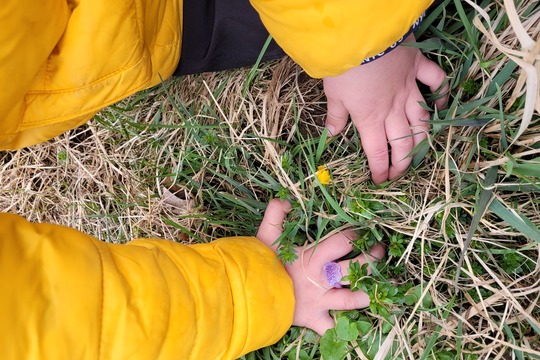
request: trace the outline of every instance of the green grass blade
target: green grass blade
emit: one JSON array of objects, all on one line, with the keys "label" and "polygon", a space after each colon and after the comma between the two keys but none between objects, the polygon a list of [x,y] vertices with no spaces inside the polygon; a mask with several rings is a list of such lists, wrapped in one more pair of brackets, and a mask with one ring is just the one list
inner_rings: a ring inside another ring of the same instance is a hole
[{"label": "green grass blade", "polygon": [[493,185],[497,177],[498,167],[491,167],[487,172],[483,187],[475,207],[475,211],[459,260],[456,272],[455,281],[456,287],[458,282],[465,255],[470,245],[473,235],[476,231],[481,220],[485,212],[488,208],[488,204],[492,198],[493,192],[492,184]]},{"label": "green grass blade", "polygon": [[479,117],[477,118],[456,118],[449,120],[433,120],[428,122],[432,125],[447,126],[464,127],[462,126],[475,127],[483,127],[494,119],[491,117],[482,118],[484,117]]},{"label": "green grass blade", "polygon": [[318,184],[320,189],[324,196],[326,200],[330,205],[342,219],[348,223],[353,226],[359,224],[359,222],[348,215],[333,198],[329,193],[325,186],[321,184],[318,180],[316,180]]},{"label": "green grass blade", "polygon": [[489,209],[515,229],[521,232],[525,236],[531,239],[536,242],[540,242],[540,231],[529,219],[518,212],[514,210],[511,210],[497,199],[495,199],[490,203]]},{"label": "green grass blade", "polygon": [[249,88],[251,83],[255,77],[255,75],[263,57],[272,39],[271,35],[269,35],[263,46],[255,63],[251,69],[251,70],[247,76],[246,82],[243,90],[241,95],[245,96]]},{"label": "green grass blade", "polygon": [[469,18],[466,13],[460,0],[455,0],[454,3],[456,7],[459,16],[467,34],[467,40],[471,42],[471,45],[476,55],[479,55],[479,51],[477,41],[478,43],[478,38],[474,35],[475,30]]},{"label": "green grass blade", "polygon": [[498,73],[493,79],[488,89],[486,96],[491,97],[497,93],[497,87],[500,87],[513,76],[518,65],[514,61],[509,60],[506,64]]},{"label": "green grass blade", "polygon": [[315,160],[317,164],[319,164],[321,157],[323,153],[326,148],[328,137],[328,129],[325,129],[322,133],[319,139],[318,145],[316,151]]},{"label": "green grass blade", "polygon": [[[516,340],[509,326],[505,323],[503,323],[503,328],[508,338],[511,342],[512,344],[516,344]],[[520,351],[514,349],[513,352],[517,360],[524,360],[523,353],[524,352]]]}]

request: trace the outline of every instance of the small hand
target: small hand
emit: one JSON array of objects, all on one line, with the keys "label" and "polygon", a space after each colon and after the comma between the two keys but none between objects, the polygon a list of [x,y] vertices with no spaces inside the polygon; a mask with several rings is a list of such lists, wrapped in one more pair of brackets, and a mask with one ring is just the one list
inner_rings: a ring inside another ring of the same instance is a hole
[{"label": "small hand", "polygon": [[[305,250],[301,247],[297,249],[300,257],[292,264],[286,264],[285,267],[293,282],[296,302],[293,323],[294,325],[307,327],[322,335],[328,329],[334,327],[334,322],[328,313],[329,309],[338,310],[352,310],[369,306],[369,296],[360,291],[354,292],[346,288],[334,288],[329,286],[327,275],[324,270],[324,265],[329,262],[335,261],[353,250],[351,240],[355,239],[353,231],[346,231],[334,235],[319,243],[316,247]],[[290,203],[274,199],[269,204],[257,235],[258,239],[276,251],[277,244],[274,244],[281,234],[284,221],[290,209]],[[384,247],[379,244],[371,248],[371,253],[367,256],[361,255],[354,259],[361,264],[376,261],[384,256]],[[348,274],[349,260],[338,262],[343,276]]]},{"label": "small hand", "polygon": [[[430,119],[429,113],[418,104],[425,101],[417,86],[416,80],[428,85],[433,93],[438,91],[445,95],[435,101],[436,108],[442,108],[446,102],[449,85],[445,83],[446,76],[444,71],[435,63],[426,58],[416,47],[399,46],[382,57],[371,62],[354,68],[336,77],[327,77],[323,79],[324,89],[328,100],[326,126],[333,135],[338,134],[346,126],[349,115],[359,132],[363,148],[367,157],[373,180],[376,184],[399,177],[406,171],[411,162],[411,158],[406,156],[427,136],[429,126],[425,121]],[[405,42],[415,42],[412,34]],[[389,159],[388,144],[391,148],[391,158]]]}]

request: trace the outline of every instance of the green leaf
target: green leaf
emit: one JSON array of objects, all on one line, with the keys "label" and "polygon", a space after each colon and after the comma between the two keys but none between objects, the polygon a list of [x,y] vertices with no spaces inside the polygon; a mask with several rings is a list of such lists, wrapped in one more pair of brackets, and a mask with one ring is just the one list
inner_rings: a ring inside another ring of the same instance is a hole
[{"label": "green leaf", "polygon": [[467,34],[467,39],[471,42],[471,46],[477,55],[481,52],[478,50],[478,43],[477,36],[473,36],[475,31],[473,26],[464,9],[460,0],[453,0],[460,19],[464,27]]},{"label": "green leaf", "polygon": [[359,331],[357,327],[357,323],[355,322],[350,323],[349,319],[343,315],[342,317],[338,318],[335,327],[338,338],[345,341],[353,341],[357,339],[359,334]]},{"label": "green leaf", "polygon": [[391,330],[392,330],[394,325],[389,321],[384,321],[382,324],[381,330],[382,334],[389,334]]},{"label": "green leaf", "polygon": [[463,321],[460,319],[458,322],[456,333],[456,350],[457,354],[461,354],[462,345],[463,339]]},{"label": "green leaf", "polygon": [[[408,290],[410,291],[408,291],[405,295],[405,301],[404,299],[405,304],[411,306],[415,304],[419,301],[422,294],[423,290],[422,286],[418,285]],[[422,300],[422,307],[424,308],[428,308],[432,305],[432,300],[431,296],[428,291],[425,296]]]},{"label": "green leaf", "polygon": [[426,156],[429,150],[431,149],[430,146],[428,139],[427,138],[423,140],[412,150],[411,154],[413,157],[411,165],[414,168],[418,167],[422,162]]},{"label": "green leaf", "polygon": [[506,177],[508,177],[513,174],[513,169],[516,163],[514,159],[511,157],[509,157],[509,161],[506,164]]},{"label": "green leaf", "polygon": [[369,332],[372,327],[372,325],[371,323],[367,321],[360,320],[356,322],[358,331],[360,335],[364,336]]},{"label": "green leaf", "polygon": [[[465,103],[459,105],[458,109],[458,113],[462,114],[461,113],[473,111],[477,109],[481,106],[489,102],[492,98],[493,97],[486,97],[488,98],[483,97],[483,98]],[[465,118],[464,118],[460,120],[465,120]]]},{"label": "green leaf", "polygon": [[320,350],[322,357],[326,360],[340,360],[344,359],[348,352],[347,342],[339,339],[335,329],[328,329],[325,333],[321,338],[320,345]]},{"label": "green leaf", "polygon": [[[297,348],[293,348],[287,355],[287,358],[290,360],[310,360],[312,359],[304,349],[300,349],[300,351],[299,352]],[[297,358],[297,354],[298,352],[298,356]]]},{"label": "green leaf", "polygon": [[400,243],[392,243],[389,245],[388,252],[389,256],[398,257],[399,257],[404,253],[405,249],[404,245]]},{"label": "green leaf", "polygon": [[439,360],[455,360],[456,358],[456,351],[444,350],[440,351],[437,351],[436,359]]}]

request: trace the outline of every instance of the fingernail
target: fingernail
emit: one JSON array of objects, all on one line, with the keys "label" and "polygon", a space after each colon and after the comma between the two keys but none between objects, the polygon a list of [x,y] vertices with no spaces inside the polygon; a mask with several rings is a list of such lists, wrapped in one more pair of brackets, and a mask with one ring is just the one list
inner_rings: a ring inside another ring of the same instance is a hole
[{"label": "fingernail", "polygon": [[327,128],[330,135],[332,136],[336,133],[336,129],[334,125],[329,124],[325,126],[327,127],[325,128]]}]

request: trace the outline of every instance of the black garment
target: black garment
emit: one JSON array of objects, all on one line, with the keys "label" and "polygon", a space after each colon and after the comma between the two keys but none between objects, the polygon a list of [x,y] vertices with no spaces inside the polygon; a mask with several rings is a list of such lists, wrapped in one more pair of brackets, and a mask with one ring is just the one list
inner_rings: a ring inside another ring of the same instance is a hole
[{"label": "black garment", "polygon": [[[184,0],[183,6],[183,33],[181,58],[174,75],[181,75],[215,71],[254,65],[259,56],[269,35],[262,23],[258,14],[247,0]],[[286,55],[273,39],[263,56],[262,61],[272,60]],[[417,28],[425,16],[424,13],[407,34],[379,55],[365,59],[364,63],[370,62],[395,48],[402,40]],[[443,2],[443,0],[435,0],[426,13],[428,13]]]},{"label": "black garment", "polygon": [[[216,71],[253,65],[260,54],[269,35],[262,23],[258,14],[247,0],[184,0],[183,29],[182,49],[180,62],[173,75],[180,75]],[[282,49],[272,40],[263,57],[263,61],[279,58],[285,55]]]}]

